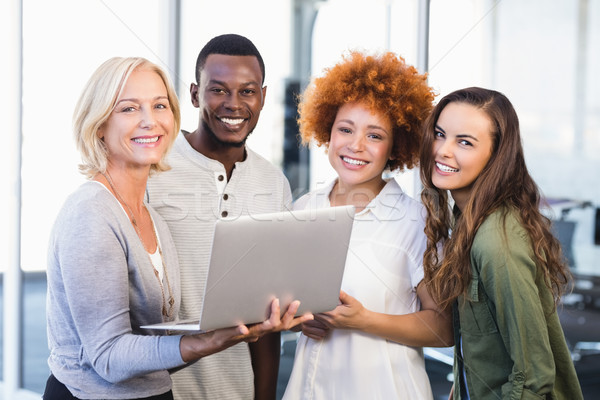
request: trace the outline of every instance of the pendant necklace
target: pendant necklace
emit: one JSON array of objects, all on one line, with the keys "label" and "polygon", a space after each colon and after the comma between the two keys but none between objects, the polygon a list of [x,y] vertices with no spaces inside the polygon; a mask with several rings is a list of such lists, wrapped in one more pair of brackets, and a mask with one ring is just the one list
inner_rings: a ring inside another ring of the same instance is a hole
[{"label": "pendant necklace", "polygon": [[[130,220],[147,254],[154,271],[154,274],[157,279],[161,289],[163,303],[162,306],[162,315],[171,318],[173,313],[173,307],[175,302],[167,271],[158,237],[153,221],[151,220],[154,235],[156,240],[156,244],[162,263],[169,296],[168,303],[168,311],[167,308],[167,304],[163,282],[160,278],[159,272],[152,262],[149,254],[144,245],[143,239],[136,220],[132,211],[128,204],[125,202],[116,189],[111,178],[110,174],[107,169],[106,173],[101,173],[106,179],[119,202],[125,206],[129,213]],[[150,215],[144,203],[142,204],[149,215]]]}]

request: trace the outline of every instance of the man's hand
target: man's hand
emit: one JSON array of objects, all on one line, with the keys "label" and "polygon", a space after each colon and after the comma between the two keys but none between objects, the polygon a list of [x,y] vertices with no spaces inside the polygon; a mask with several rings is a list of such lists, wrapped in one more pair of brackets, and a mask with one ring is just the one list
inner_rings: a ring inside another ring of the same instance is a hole
[{"label": "man's hand", "polygon": [[255,324],[248,326],[244,325],[240,325],[236,327],[220,329],[201,334],[184,336],[180,343],[180,349],[183,361],[190,362],[214,353],[221,351],[242,341],[251,342],[256,342],[258,339],[266,334],[286,330],[313,319],[313,315],[309,313],[296,317],[295,315],[301,302],[297,301],[292,302],[281,318],[280,315],[280,307],[278,299],[274,299],[271,304],[271,312],[269,318],[261,323]]},{"label": "man's hand", "polygon": [[307,321],[302,324],[302,333],[306,336],[312,339],[317,340],[322,340],[326,338],[331,334],[331,330],[326,324],[319,320],[319,319],[322,314],[314,314],[314,320]]}]

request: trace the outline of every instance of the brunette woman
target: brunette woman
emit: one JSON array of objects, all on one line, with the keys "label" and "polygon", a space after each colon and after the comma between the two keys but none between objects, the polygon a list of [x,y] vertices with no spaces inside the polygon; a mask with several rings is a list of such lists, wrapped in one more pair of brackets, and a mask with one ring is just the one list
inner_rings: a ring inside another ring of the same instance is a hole
[{"label": "brunette woman", "polygon": [[426,233],[428,238],[424,261],[426,282],[435,300],[443,307],[454,304],[455,357],[454,374],[454,399],[582,399],[581,390],[560,323],[556,308],[570,278],[559,243],[552,233],[550,220],[542,215],[540,193],[525,164],[517,115],[509,100],[502,94],[496,91],[474,87],[455,91],[442,98],[434,109],[426,124],[421,151],[421,177],[424,187],[421,198],[428,211]]}]

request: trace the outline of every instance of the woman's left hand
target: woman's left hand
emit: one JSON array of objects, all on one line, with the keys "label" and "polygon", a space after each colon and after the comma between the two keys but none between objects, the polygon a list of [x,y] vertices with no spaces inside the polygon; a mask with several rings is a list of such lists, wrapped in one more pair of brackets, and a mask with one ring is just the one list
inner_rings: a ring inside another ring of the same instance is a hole
[{"label": "woman's left hand", "polygon": [[341,304],[337,306],[334,310],[327,312],[318,314],[317,320],[324,322],[328,326],[332,328],[343,329],[354,329],[361,330],[365,323],[365,319],[369,311],[356,299],[343,291],[340,291],[340,297],[339,297]]}]

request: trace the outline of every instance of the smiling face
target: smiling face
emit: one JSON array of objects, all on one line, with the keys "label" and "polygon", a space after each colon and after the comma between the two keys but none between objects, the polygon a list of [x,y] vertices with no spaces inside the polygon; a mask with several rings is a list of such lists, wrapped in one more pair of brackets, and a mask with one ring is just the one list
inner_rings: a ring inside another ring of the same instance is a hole
[{"label": "smiling face", "polygon": [[192,84],[191,89],[192,102],[194,106],[200,109],[201,132],[217,144],[222,146],[239,147],[243,146],[247,138],[256,126],[263,106],[266,93],[266,87],[262,87],[262,73],[257,58],[253,56],[236,56],[216,54],[210,54],[200,74],[200,81],[198,85]]},{"label": "smiling face", "polygon": [[485,112],[471,105],[465,103],[455,102],[449,104],[442,110],[435,127],[435,139],[433,143],[433,154],[435,162],[432,173],[432,182],[439,189],[449,190],[458,207],[462,210],[469,198],[473,184],[487,164],[491,156],[493,144],[492,131],[492,123]]},{"label": "smiling face", "polygon": [[367,191],[376,196],[384,185],[382,174],[391,155],[393,142],[393,137],[391,121],[385,113],[373,112],[359,103],[349,103],[342,106],[338,111],[331,130],[331,136],[329,141],[328,152],[329,161],[338,174],[338,184],[345,190],[354,190]]},{"label": "smiling face", "polygon": [[169,146],[169,135],[173,134],[174,128],[174,116],[170,106],[166,87],[162,79],[156,72],[146,68],[140,67],[132,72],[124,85],[123,89],[109,117],[99,130],[98,134],[103,140],[108,152],[108,164],[114,167],[125,168],[149,168],[160,161]]}]

